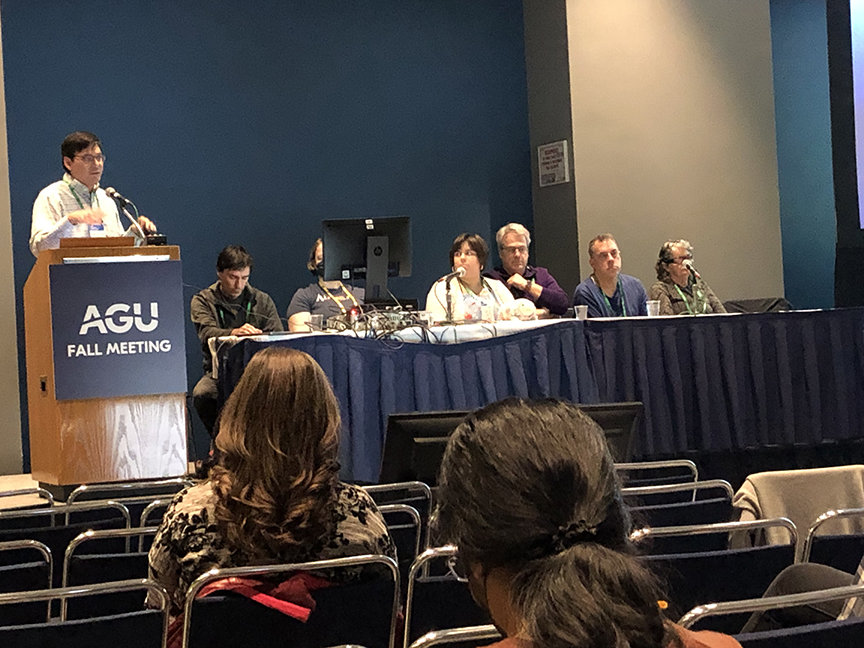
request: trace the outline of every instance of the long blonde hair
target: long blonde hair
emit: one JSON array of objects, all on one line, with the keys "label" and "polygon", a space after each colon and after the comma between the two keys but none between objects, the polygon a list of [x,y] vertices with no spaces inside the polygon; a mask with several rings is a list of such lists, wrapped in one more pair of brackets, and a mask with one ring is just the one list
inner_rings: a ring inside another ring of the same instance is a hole
[{"label": "long blonde hair", "polygon": [[337,460],[340,421],[338,405],[327,378],[320,366],[306,353],[288,348],[270,347],[255,354],[223,409],[216,446],[220,453],[218,464],[211,470],[211,481],[217,497],[216,513],[217,523],[224,528],[229,545],[244,552],[251,558],[290,560],[301,551],[326,539],[333,531],[332,509],[339,466]]}]

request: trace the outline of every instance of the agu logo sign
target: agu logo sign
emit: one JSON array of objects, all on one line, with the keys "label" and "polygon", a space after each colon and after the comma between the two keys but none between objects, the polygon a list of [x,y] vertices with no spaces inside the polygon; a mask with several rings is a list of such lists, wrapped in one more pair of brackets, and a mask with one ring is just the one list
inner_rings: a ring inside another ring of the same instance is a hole
[{"label": "agu logo sign", "polygon": [[50,271],[55,370],[55,395],[57,399],[74,399],[162,393],[182,393],[186,391],[185,376],[184,322],[180,261],[143,261],[131,263],[99,263],[51,266]]}]

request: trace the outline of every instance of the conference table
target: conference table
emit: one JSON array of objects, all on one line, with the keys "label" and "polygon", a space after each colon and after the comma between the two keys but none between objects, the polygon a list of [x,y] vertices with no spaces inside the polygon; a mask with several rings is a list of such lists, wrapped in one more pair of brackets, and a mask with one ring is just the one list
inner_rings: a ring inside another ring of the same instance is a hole
[{"label": "conference table", "polygon": [[221,400],[228,396],[254,353],[270,345],[289,346],[309,353],[325,369],[340,403],[342,419],[340,458],[342,479],[376,482],[388,418],[391,413],[472,409],[509,396],[532,398],[556,397],[579,403],[642,401],[646,410],[634,443],[634,459],[668,458],[695,452],[718,452],[768,446],[810,445],[861,438],[864,418],[864,308],[845,309],[699,316],[568,319],[405,329],[398,333],[382,335],[364,331],[339,334],[278,334],[219,340],[217,357]]}]

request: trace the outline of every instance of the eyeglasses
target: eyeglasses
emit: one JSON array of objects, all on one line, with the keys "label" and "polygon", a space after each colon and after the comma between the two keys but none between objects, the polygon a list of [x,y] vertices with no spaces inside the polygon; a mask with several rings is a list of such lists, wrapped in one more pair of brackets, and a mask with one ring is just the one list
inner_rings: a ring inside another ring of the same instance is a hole
[{"label": "eyeglasses", "polygon": [[673,263],[680,264],[687,260],[691,260],[693,259],[693,255],[684,255],[686,256],[681,256],[672,258],[669,262],[669,263]]},{"label": "eyeglasses", "polygon": [[476,257],[477,256],[477,252],[475,250],[471,249],[466,249],[468,250],[463,250],[459,251],[454,254],[454,257],[465,256],[471,257],[472,256]]},{"label": "eyeglasses", "polygon": [[87,164],[100,163],[104,163],[105,159],[104,154],[99,154],[95,155],[89,154],[81,154],[74,157],[81,159]]},{"label": "eyeglasses", "polygon": [[500,248],[501,252],[504,252],[510,254],[515,254],[519,253],[523,254],[527,254],[528,250],[527,246],[521,245],[517,245],[515,246],[507,246]]}]

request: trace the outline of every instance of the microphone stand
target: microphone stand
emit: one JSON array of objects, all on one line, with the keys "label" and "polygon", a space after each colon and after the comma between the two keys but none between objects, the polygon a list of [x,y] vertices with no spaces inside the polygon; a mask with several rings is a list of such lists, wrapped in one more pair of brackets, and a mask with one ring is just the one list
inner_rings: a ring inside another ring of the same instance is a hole
[{"label": "microphone stand", "polygon": [[452,277],[445,282],[445,293],[447,324],[453,324],[452,311],[452,301],[451,286],[451,282],[453,278]]}]

